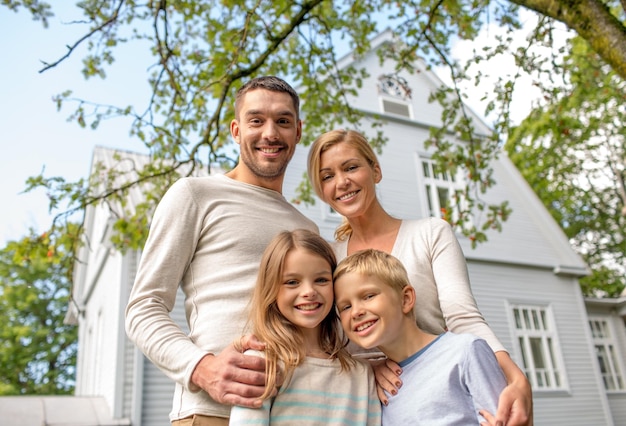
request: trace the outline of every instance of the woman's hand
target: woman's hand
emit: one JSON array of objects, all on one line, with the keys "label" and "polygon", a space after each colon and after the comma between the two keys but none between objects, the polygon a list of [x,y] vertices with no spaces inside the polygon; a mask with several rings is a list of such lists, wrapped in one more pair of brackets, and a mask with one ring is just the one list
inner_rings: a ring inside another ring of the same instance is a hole
[{"label": "woman's hand", "polygon": [[498,426],[504,425],[509,426],[533,426],[533,409],[532,390],[528,379],[505,351],[496,352],[496,357],[506,377],[508,384],[501,393],[499,398],[497,411],[495,415],[495,421],[491,423]]},{"label": "woman's hand", "polygon": [[387,395],[397,395],[398,389],[402,386],[402,382],[399,377],[402,371],[398,364],[388,359],[379,359],[377,360],[371,360],[370,362],[374,370],[377,386],[377,392],[379,399],[383,405],[387,406],[388,402]]}]

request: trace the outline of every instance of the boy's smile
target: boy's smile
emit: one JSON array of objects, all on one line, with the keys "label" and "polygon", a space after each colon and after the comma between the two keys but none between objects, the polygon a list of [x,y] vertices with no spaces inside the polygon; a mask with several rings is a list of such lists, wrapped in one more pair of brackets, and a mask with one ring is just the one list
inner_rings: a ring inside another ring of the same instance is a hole
[{"label": "boy's smile", "polygon": [[342,325],[349,339],[359,346],[367,349],[386,346],[395,340],[400,335],[403,317],[403,313],[401,308],[402,302],[397,292],[388,285],[373,277],[352,272],[342,275],[335,283],[335,289],[336,301]]}]

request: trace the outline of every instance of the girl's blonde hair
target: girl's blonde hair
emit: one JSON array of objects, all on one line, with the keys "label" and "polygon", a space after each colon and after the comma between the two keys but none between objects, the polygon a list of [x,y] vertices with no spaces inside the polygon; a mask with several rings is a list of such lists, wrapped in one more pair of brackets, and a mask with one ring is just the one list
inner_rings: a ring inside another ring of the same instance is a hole
[{"label": "girl's blonde hair", "polygon": [[[256,284],[251,301],[250,318],[253,334],[265,344],[266,372],[266,388],[262,398],[267,398],[276,384],[280,364],[284,364],[284,376],[287,381],[296,367],[301,364],[306,356],[302,334],[300,329],[283,316],[277,305],[278,292],[283,283],[282,279],[285,259],[288,253],[296,248],[305,250],[326,260],[331,268],[331,273],[335,270],[337,262],[331,246],[320,236],[308,230],[301,229],[292,231],[284,231],[275,236],[263,253]],[[340,360],[342,369],[349,369],[355,363],[346,349],[347,342],[341,330],[337,312],[334,305],[320,324],[319,343],[321,350],[329,354],[329,358]]]},{"label": "girl's blonde hair", "polygon": [[[308,164],[307,169],[309,179],[317,196],[322,199],[322,184],[320,175],[321,161],[321,155],[330,148],[341,143],[345,143],[356,150],[363,157],[373,170],[375,166],[379,165],[378,159],[373,149],[365,137],[357,131],[339,129],[324,133],[315,140],[312,145],[308,155]],[[339,227],[335,231],[335,239],[342,241],[348,238],[352,232],[352,228],[344,217]]]}]

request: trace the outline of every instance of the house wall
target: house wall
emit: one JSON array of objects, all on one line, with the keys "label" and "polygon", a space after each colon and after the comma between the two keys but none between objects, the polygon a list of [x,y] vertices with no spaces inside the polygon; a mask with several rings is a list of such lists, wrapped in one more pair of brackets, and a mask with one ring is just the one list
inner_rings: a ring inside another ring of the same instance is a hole
[{"label": "house wall", "polygon": [[[587,311],[589,316],[598,317],[606,320],[610,327],[612,335],[614,339],[617,358],[622,376],[622,380],[626,387],[626,324],[623,316],[624,312],[620,310],[619,306],[613,305],[609,303],[587,303]],[[607,391],[607,398],[610,409],[615,425],[626,425],[626,389],[621,391]]]},{"label": "house wall", "polygon": [[[520,354],[512,335],[509,304],[514,303],[529,303],[550,306],[555,319],[567,388],[559,391],[535,391],[535,424],[602,425],[612,424],[608,403],[603,391],[595,364],[585,310],[576,276],[554,273],[563,269],[578,274],[585,273],[585,264],[572,250],[565,236],[510,161],[504,155],[492,164],[497,185],[479,197],[490,203],[508,200],[513,211],[509,219],[504,223],[502,232],[488,231],[488,243],[482,243],[474,250],[466,237],[458,235],[468,262],[472,287],[482,312],[515,361],[521,364]],[[379,156],[383,177],[378,186],[378,193],[382,204],[391,215],[401,218],[422,218],[428,215],[420,170],[419,157],[426,154],[424,142],[428,136],[428,129],[422,124],[395,117],[389,120],[383,130],[389,141]],[[413,111],[420,112],[418,120],[432,124],[438,123],[438,108],[425,103],[426,97],[418,93],[429,88],[430,81],[422,74],[406,77],[414,91]],[[365,80],[359,96],[353,103],[362,109],[379,113],[377,77],[386,72],[371,62],[368,67],[372,78]],[[310,147],[299,145],[287,171],[283,191],[287,199],[291,200],[306,168],[306,158]],[[330,240],[340,219],[328,216],[326,206],[317,198],[315,206],[297,205],[300,210],[317,223],[323,236]],[[368,135],[369,125],[363,124],[360,130]]]},{"label": "house wall", "polygon": [[80,311],[79,328],[79,340],[81,344],[77,362],[77,379],[76,396],[103,396],[107,402],[114,417],[123,417],[119,386],[123,375],[124,351],[123,340],[119,336],[123,331],[123,307],[121,303],[121,286],[125,279],[121,253],[111,249],[107,241],[109,221],[108,211],[101,206],[91,210],[88,220],[90,224],[86,242],[79,255],[80,260],[90,267],[82,271],[82,280],[76,281],[73,295]]}]

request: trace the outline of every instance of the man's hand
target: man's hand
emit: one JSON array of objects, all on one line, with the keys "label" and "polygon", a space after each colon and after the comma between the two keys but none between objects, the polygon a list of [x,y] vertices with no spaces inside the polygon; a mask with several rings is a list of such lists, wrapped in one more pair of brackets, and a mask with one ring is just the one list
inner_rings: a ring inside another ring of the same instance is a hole
[{"label": "man's hand", "polygon": [[262,400],[258,398],[263,394],[265,387],[265,359],[255,356],[244,355],[243,351],[250,349],[262,351],[266,346],[254,336],[250,335],[241,338],[237,345],[230,345],[217,355],[210,354],[201,359],[192,373],[191,381],[196,385],[204,390],[216,401],[223,404],[236,405],[253,408],[259,408],[262,404]]},{"label": "man's hand", "polygon": [[398,364],[388,359],[384,359],[380,360],[374,360],[370,362],[374,370],[377,386],[377,392],[379,399],[383,405],[387,405],[388,401],[387,394],[392,395],[396,395],[398,390],[402,385],[402,382],[399,377],[402,371]]}]

